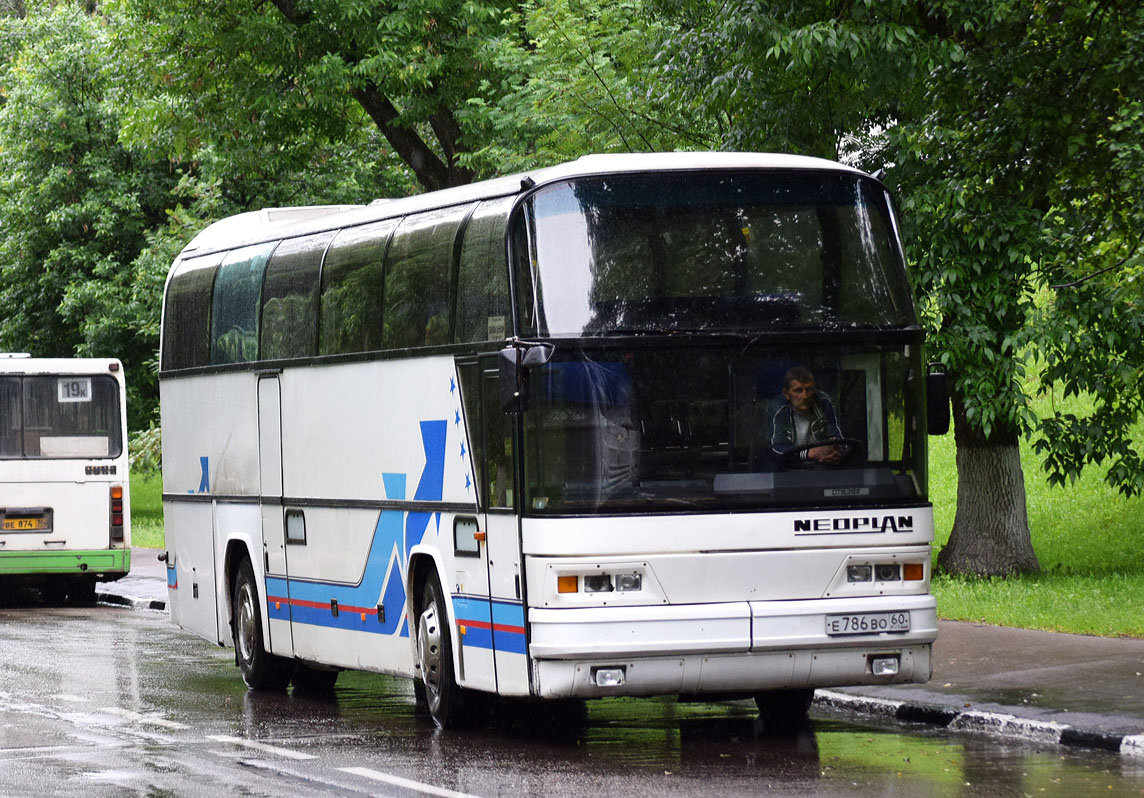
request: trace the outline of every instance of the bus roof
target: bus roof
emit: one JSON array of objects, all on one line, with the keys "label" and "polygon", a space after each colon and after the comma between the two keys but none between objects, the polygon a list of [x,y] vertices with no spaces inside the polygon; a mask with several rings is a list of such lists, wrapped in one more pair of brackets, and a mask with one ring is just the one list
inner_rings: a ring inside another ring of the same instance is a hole
[{"label": "bus roof", "polygon": [[273,208],[239,214],[216,222],[197,234],[181,253],[179,259],[209,252],[356,225],[410,213],[517,194],[545,184],[575,177],[638,172],[738,169],[815,170],[865,174],[858,170],[829,160],[788,154],[716,152],[667,152],[663,153],[592,154],[562,164],[399,199],[378,200],[368,205],[338,205]]},{"label": "bus roof", "polygon": [[30,357],[23,353],[0,353],[0,374],[91,374],[122,373],[122,362],[116,358],[42,358]]}]

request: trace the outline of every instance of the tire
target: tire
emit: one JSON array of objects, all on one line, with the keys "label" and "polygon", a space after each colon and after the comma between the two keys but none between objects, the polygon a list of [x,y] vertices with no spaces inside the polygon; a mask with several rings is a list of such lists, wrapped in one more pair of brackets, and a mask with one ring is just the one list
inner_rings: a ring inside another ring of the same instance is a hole
[{"label": "tire", "polygon": [[244,558],[240,563],[234,577],[232,596],[232,631],[236,654],[236,660],[245,683],[251,690],[280,691],[285,689],[293,673],[294,661],[266,652],[263,634],[261,605],[257,586],[250,562]]},{"label": "tire", "polygon": [[332,696],[340,671],[333,669],[320,668],[300,662],[296,664],[292,677],[293,694],[297,696],[301,695],[317,697],[325,697]]},{"label": "tire", "polygon": [[94,578],[76,578],[71,581],[67,588],[67,594],[72,604],[94,604],[96,601],[96,582]]},{"label": "tire", "polygon": [[754,699],[759,711],[760,718],[768,729],[794,729],[808,725],[808,714],[813,698],[814,690],[810,688],[776,690],[755,694]]},{"label": "tire", "polygon": [[61,606],[65,603],[68,591],[68,585],[60,578],[53,578],[39,585],[39,591],[41,595],[44,606],[51,607],[56,607]]},{"label": "tire", "polygon": [[420,679],[424,689],[425,702],[428,713],[437,727],[443,729],[469,726],[473,719],[471,713],[466,711],[464,691],[457,684],[453,670],[452,645],[449,625],[441,588],[435,575],[430,575],[424,586],[417,624],[417,654]]}]

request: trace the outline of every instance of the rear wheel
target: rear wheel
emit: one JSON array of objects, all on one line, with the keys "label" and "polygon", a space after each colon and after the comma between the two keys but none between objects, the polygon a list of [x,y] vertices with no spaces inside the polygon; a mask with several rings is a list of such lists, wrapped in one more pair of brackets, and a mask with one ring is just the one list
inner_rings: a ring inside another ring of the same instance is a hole
[{"label": "rear wheel", "polygon": [[466,712],[464,692],[456,682],[453,671],[452,644],[442,591],[435,575],[430,575],[425,584],[422,595],[421,611],[417,621],[417,650],[418,662],[427,710],[436,725],[440,728],[450,728],[467,725],[471,720],[470,714]]},{"label": "rear wheel", "polygon": [[70,601],[74,604],[88,604],[95,603],[96,599],[96,582],[94,578],[74,578],[68,586],[67,591]]},{"label": "rear wheel", "polygon": [[235,574],[232,593],[232,630],[236,652],[236,659],[244,681],[249,688],[257,690],[278,691],[284,690],[290,680],[293,670],[293,661],[271,654],[266,650],[263,634],[260,604],[256,582],[249,560],[243,559]]}]

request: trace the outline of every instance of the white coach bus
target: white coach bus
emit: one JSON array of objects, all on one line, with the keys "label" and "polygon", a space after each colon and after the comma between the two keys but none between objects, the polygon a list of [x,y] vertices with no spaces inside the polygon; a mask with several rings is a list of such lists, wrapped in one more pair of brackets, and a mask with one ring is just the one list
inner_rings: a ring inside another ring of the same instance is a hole
[{"label": "white coach bus", "polygon": [[[938,624],[930,584],[932,509],[926,495],[927,368],[890,199],[880,181],[839,164],[787,155],[677,154],[592,156],[532,173],[361,207],[278,209],[240,215],[207,228],[179,255],[166,282],[160,373],[168,582],[172,622],[221,645],[233,644],[244,681],[255,689],[331,686],[340,668],[410,676],[438,726],[465,722],[475,693],[556,699],[627,695],[754,696],[762,713],[805,712],[815,687],[925,681]],[[810,408],[793,409],[791,374]]]},{"label": "white coach bus", "polygon": [[68,598],[79,603],[94,600],[96,582],[118,580],[130,571],[130,516],[124,375],[120,361],[108,358],[54,359],[0,353],[0,586],[29,583],[38,586],[50,602]]}]

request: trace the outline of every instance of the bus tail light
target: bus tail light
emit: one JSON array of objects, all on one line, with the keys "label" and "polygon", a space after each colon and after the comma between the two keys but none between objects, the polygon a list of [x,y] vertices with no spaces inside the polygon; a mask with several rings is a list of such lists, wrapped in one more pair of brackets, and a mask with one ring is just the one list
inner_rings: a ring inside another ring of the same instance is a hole
[{"label": "bus tail light", "polygon": [[110,537],[112,542],[122,542],[124,538],[124,512],[123,489],[122,485],[114,485],[110,487]]}]

